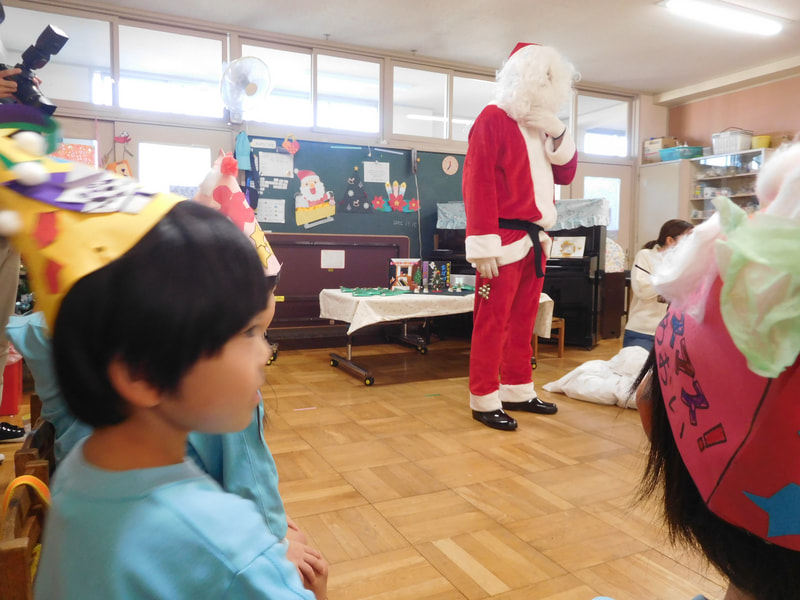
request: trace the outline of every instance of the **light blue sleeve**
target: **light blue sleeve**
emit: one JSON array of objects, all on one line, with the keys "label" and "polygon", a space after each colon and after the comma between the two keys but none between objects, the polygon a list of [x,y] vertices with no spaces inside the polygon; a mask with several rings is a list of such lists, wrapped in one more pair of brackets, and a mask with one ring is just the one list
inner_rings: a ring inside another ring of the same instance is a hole
[{"label": "light blue sleeve", "polygon": [[76,443],[90,434],[93,429],[75,418],[67,407],[57,381],[53,360],[51,342],[48,329],[42,311],[23,316],[11,316],[7,328],[7,336],[23,357],[34,379],[35,390],[42,403],[42,418],[52,423],[56,432],[55,453],[57,462],[61,461]]},{"label": "light blue sleeve", "polygon": [[310,591],[303,588],[295,567],[285,559],[285,552],[282,557],[273,552],[262,554],[245,569],[237,573],[223,600],[261,600],[275,598],[281,598],[303,600],[315,600],[314,594]]},{"label": "light blue sleeve", "polygon": [[287,520],[285,510],[278,490],[278,475],[276,465],[263,436],[263,425],[264,411],[262,402],[258,406],[248,427],[241,432],[222,434],[208,434],[193,432],[189,434],[188,454],[200,467],[211,475],[226,491],[251,500],[256,504],[266,520],[270,532],[279,539],[283,539],[287,532]]},{"label": "light blue sleeve", "polygon": [[35,585],[35,599],[40,600],[83,600],[88,598],[128,600],[148,600],[156,598],[183,600],[207,598],[215,600],[314,600],[314,594],[305,590],[296,567],[286,557],[286,545],[264,527],[260,511],[252,502],[221,490],[218,484],[190,462],[155,468],[113,472],[92,467],[84,459],[79,445],[65,460],[53,480],[53,501],[45,528],[45,540]]}]

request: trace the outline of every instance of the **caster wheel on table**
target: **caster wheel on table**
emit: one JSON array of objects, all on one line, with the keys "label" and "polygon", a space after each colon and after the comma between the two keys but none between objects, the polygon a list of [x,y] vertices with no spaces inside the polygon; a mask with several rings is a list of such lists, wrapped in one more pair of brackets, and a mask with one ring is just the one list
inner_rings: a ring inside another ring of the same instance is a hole
[{"label": "caster wheel on table", "polygon": [[418,346],[417,349],[418,353],[422,355],[426,354],[428,350],[427,351],[427,347],[422,346]]},{"label": "caster wheel on table", "polygon": [[537,367],[537,361],[535,357],[534,356],[531,360],[531,364],[532,370],[535,370]]},{"label": "caster wheel on table", "polygon": [[330,365],[333,367],[337,367],[339,363],[336,360],[332,359],[331,358]]},{"label": "caster wheel on table", "polygon": [[370,386],[374,384],[374,378],[372,377],[367,377],[364,379],[364,383],[366,386]]}]

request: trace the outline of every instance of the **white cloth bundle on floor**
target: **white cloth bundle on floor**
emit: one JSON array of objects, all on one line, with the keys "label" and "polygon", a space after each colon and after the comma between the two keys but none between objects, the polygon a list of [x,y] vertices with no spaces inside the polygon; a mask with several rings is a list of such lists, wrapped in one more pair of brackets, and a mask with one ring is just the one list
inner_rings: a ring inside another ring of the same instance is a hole
[{"label": "white cloth bundle on floor", "polygon": [[648,355],[646,350],[638,346],[622,348],[611,360],[591,360],[579,366],[559,379],[544,385],[543,389],[549,392],[562,393],[571,398],[594,403],[631,408],[636,408],[634,395],[631,391],[631,386],[644,365]]}]

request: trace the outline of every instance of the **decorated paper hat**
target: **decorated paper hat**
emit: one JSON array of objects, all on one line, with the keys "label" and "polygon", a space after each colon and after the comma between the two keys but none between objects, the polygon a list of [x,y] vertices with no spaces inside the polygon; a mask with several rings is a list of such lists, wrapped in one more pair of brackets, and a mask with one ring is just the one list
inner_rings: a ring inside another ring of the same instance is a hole
[{"label": "decorated paper hat", "polygon": [[0,211],[17,216],[17,223],[3,232],[22,256],[29,272],[31,286],[36,296],[37,307],[43,311],[51,328],[62,298],[76,281],[123,254],[134,245],[182,198],[175,195],[149,192],[133,179],[83,165],[45,156],[54,148],[57,128],[54,121],[44,117],[35,108],[14,104],[0,106]]},{"label": "decorated paper hat", "polygon": [[800,370],[800,194],[800,147],[793,149],[795,160],[780,159],[785,171],[779,172],[765,168],[760,177],[779,177],[779,190],[773,202],[751,216],[727,199],[715,199],[718,211],[713,220],[696,228],[688,245],[680,243],[673,261],[687,268],[683,280],[655,273],[656,288],[671,300],[670,289],[685,288],[683,296],[675,298],[655,335],[657,370],[672,432],[683,460],[708,508],[724,520],[775,544],[800,552]]},{"label": "decorated paper hat", "polygon": [[265,275],[272,276],[279,274],[281,266],[259,224],[252,208],[249,204],[236,179],[238,172],[238,163],[231,153],[224,153],[221,149],[214,164],[195,195],[194,200],[220,211],[235,223],[251,241],[255,247],[264,268]]}]

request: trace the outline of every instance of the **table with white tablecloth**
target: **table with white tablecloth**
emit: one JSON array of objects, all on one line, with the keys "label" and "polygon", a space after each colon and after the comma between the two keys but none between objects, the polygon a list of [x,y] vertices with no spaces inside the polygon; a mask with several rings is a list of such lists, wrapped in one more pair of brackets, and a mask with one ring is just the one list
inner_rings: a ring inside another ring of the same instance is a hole
[{"label": "table with white tablecloth", "polygon": [[[427,342],[420,336],[409,335],[407,329],[408,319],[426,319],[432,317],[471,312],[474,304],[474,293],[411,293],[391,295],[358,295],[338,289],[323,289],[319,296],[321,318],[342,321],[350,324],[347,333],[347,352],[346,357],[331,353],[331,365],[343,368],[355,376],[362,377],[366,385],[374,384],[374,376],[368,369],[353,362],[351,336],[357,331],[369,325],[385,322],[403,322],[403,332],[397,340],[415,346],[418,351],[423,354],[427,351]],[[534,332],[541,337],[549,337],[553,311],[553,300],[545,294],[541,295]]]}]

